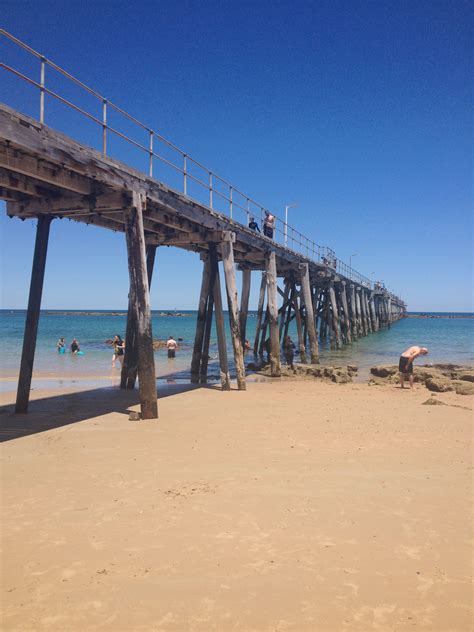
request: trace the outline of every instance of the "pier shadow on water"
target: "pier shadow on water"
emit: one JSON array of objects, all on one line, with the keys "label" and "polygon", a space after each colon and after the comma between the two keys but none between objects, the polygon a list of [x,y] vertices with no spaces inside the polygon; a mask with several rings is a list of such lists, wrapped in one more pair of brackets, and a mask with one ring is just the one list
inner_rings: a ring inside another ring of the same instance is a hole
[{"label": "pier shadow on water", "polygon": [[[56,393],[52,395],[30,400],[28,414],[14,414],[15,400],[13,393],[11,403],[0,407],[0,443],[43,432],[102,416],[116,413],[127,415],[139,405],[139,395],[138,388],[131,390],[123,390],[117,387],[101,387],[65,393]],[[205,388],[212,388],[212,384],[168,383],[164,387],[161,383],[158,387],[158,406],[161,399],[194,390]],[[153,423],[159,423],[159,420],[149,420]]]}]

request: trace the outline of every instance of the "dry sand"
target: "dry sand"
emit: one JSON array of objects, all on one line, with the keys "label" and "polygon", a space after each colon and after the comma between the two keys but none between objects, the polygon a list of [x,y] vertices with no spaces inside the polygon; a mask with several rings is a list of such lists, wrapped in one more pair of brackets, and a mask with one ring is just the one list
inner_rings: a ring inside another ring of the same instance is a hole
[{"label": "dry sand", "polygon": [[472,630],[472,411],[472,398],[446,393],[436,397],[451,406],[422,406],[430,394],[423,387],[412,393],[388,386],[372,387],[361,384],[337,385],[314,382],[249,383],[247,392],[222,393],[215,389],[192,390],[161,397],[159,422],[130,422],[126,410],[136,394],[100,390],[67,394],[35,391],[30,415],[17,419],[5,413],[2,456],[2,630],[190,632],[271,631],[380,631],[426,630],[443,632]]}]

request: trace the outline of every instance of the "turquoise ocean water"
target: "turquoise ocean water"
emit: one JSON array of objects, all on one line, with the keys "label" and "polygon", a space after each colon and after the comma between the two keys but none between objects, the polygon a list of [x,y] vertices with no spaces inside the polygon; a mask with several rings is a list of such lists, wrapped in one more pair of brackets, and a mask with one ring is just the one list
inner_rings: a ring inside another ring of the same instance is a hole
[{"label": "turquoise ocean water", "polygon": [[[34,370],[35,376],[46,378],[105,378],[116,382],[119,369],[111,370],[112,350],[105,342],[116,334],[125,337],[126,313],[103,310],[90,310],[98,314],[81,311],[69,311],[65,313],[55,313],[51,310],[44,310],[41,314]],[[450,362],[464,364],[474,364],[474,320],[467,314],[451,314],[465,318],[407,318],[394,324],[391,328],[363,338],[346,347],[336,351],[321,346],[321,362],[330,365],[356,363],[362,368],[382,363],[396,363],[401,352],[409,345],[418,344],[429,348],[431,354],[423,361],[427,363]],[[165,339],[170,335],[182,340],[175,360],[168,360],[164,349],[155,352],[157,375],[164,381],[188,380],[193,341],[196,323],[196,311],[188,311],[176,316],[165,315],[154,311],[152,321],[154,339]],[[0,310],[1,377],[11,378],[17,377],[20,360],[25,318],[25,310]],[[67,353],[63,355],[56,353],[56,342],[60,335],[65,337],[68,345],[74,336],[79,340],[84,355],[79,357]],[[218,379],[217,348],[215,330],[211,342],[210,378]],[[255,330],[256,312],[250,312],[248,321],[247,336],[252,345]],[[231,359],[230,337],[228,332],[227,340]],[[296,332],[290,330],[292,337],[296,340]],[[247,354],[247,359],[252,360],[252,354]]]}]

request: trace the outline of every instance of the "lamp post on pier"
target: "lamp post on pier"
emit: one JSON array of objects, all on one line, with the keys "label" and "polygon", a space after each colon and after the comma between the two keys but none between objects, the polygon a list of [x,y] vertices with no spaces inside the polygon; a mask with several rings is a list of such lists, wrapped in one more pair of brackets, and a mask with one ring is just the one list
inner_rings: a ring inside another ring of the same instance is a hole
[{"label": "lamp post on pier", "polygon": [[297,206],[296,202],[291,204],[285,206],[285,215],[284,236],[284,243],[285,247],[287,247],[288,229],[288,211],[289,209]]},{"label": "lamp post on pier", "polygon": [[349,266],[351,269],[352,271],[352,258],[356,256],[358,256],[358,254],[356,253],[352,254],[351,254],[349,258]]}]

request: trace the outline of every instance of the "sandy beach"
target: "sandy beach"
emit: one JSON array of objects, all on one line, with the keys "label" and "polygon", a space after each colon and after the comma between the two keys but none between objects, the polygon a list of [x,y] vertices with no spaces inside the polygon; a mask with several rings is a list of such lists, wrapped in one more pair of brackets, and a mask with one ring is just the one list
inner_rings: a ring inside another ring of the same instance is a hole
[{"label": "sandy beach", "polygon": [[[29,416],[17,418],[7,411],[2,414],[2,630],[178,632],[199,631],[294,632],[427,630],[441,632],[472,630],[472,397],[443,392],[434,397],[448,405],[422,405],[431,394],[421,385],[413,392],[389,386],[339,385],[308,381],[249,382],[247,392],[222,393],[217,388],[169,388],[159,399],[160,421],[131,422],[127,411],[138,410],[136,393],[95,389],[80,391],[33,391]],[[3,394],[3,402],[11,411],[12,393]]]}]

